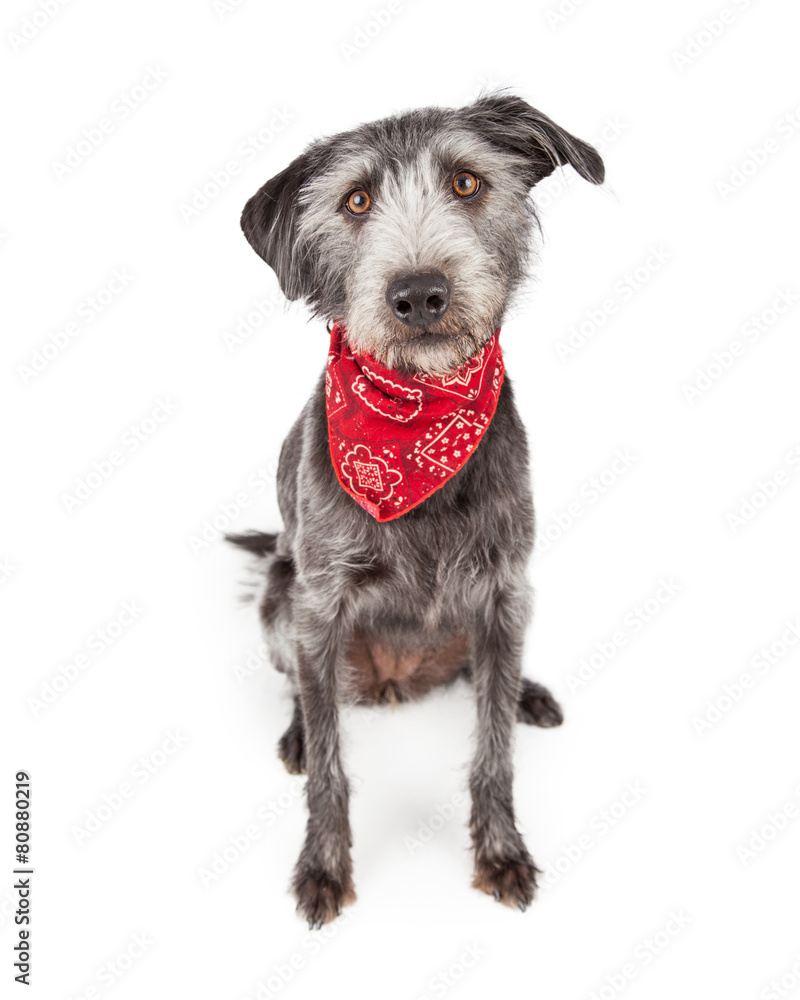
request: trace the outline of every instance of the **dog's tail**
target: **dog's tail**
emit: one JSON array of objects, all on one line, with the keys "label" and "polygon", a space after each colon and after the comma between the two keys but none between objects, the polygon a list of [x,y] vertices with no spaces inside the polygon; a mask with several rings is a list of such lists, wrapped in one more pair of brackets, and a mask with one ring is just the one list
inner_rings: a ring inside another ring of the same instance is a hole
[{"label": "dog's tail", "polygon": [[241,534],[228,534],[224,536],[226,541],[249,552],[258,557],[265,558],[275,554],[278,534],[253,531],[249,531]]}]

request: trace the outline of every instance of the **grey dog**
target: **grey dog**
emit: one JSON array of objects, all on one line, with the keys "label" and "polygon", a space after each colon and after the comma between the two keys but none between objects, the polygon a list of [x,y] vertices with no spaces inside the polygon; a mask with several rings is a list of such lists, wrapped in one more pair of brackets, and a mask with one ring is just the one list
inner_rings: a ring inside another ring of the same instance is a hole
[{"label": "grey dog", "polygon": [[[460,675],[473,683],[477,707],[477,740],[469,778],[476,887],[523,911],[534,897],[537,870],[516,826],[512,793],[512,739],[515,720],[546,727],[561,724],[562,711],[547,689],[521,676],[523,641],[532,603],[525,573],[535,534],[526,438],[508,378],[503,383],[494,417],[471,459],[427,500],[397,519],[379,524],[337,482],[330,456],[323,376],[282,447],[276,484],[284,529],[276,534],[249,532],[229,539],[258,557],[263,584],[258,607],[272,662],[291,679],[294,715],[278,751],[290,773],[307,772],[308,831],[292,878],[299,912],[314,928],[332,919],[354,898],[347,779],[340,760],[339,708],[344,702],[377,703],[412,700]],[[349,347],[401,372],[440,376],[460,368],[489,342],[527,272],[535,214],[529,191],[558,166],[569,165],[594,185],[602,183],[605,169],[597,151],[515,96],[500,93],[459,109],[428,108],[393,116],[314,143],[246,202],[241,226],[252,247],[274,269],[287,299],[303,299],[319,317],[344,323]]]}]

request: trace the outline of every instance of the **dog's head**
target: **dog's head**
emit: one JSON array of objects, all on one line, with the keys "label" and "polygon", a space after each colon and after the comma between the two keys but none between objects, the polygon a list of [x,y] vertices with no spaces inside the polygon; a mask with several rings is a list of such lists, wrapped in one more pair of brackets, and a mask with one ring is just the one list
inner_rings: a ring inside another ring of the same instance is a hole
[{"label": "dog's head", "polygon": [[560,165],[570,164],[591,183],[603,183],[604,166],[596,151],[515,96],[494,95],[461,109],[422,109],[361,126],[355,130],[316,142],[248,200],[242,215],[242,230],[257,253],[273,268],[288,299],[304,299],[318,316],[344,321],[351,349],[371,355],[392,368],[440,374],[456,369],[481,348],[499,326],[509,298],[524,277],[534,213],[528,196],[531,188]]}]

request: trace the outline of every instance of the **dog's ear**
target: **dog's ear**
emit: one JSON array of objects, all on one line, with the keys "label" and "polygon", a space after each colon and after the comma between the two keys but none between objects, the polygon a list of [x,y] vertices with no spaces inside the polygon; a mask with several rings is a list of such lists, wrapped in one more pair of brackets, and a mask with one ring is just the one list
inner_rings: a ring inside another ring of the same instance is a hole
[{"label": "dog's ear", "polygon": [[302,298],[308,291],[309,273],[308,258],[302,253],[298,239],[299,193],[309,174],[308,156],[304,154],[295,159],[291,164],[261,187],[246,203],[241,216],[241,227],[250,245],[276,273],[283,293],[290,300]]},{"label": "dog's ear", "polygon": [[524,156],[528,163],[527,179],[531,187],[553,172],[557,166],[569,164],[585,179],[595,184],[601,184],[604,179],[604,165],[600,156],[592,146],[573,136],[557,125],[549,118],[516,96],[501,94],[481,98],[466,110],[481,134],[500,147]]}]

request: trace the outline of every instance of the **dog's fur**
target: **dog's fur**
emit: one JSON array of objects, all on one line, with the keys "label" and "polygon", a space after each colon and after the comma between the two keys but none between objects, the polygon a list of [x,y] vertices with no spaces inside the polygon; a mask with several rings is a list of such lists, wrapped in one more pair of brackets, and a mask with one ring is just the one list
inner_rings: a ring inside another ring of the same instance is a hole
[{"label": "dog's fur", "polygon": [[[536,869],[516,827],[512,799],[512,733],[515,720],[549,727],[562,721],[561,709],[545,688],[521,677],[523,637],[531,606],[525,570],[533,545],[534,520],[526,441],[507,377],[494,416],[479,447],[464,467],[423,503],[394,521],[379,524],[339,486],[330,460],[323,377],[283,445],[278,470],[278,497],[285,528],[277,535],[253,533],[230,538],[260,558],[265,581],[258,605],[274,665],[288,675],[295,695],[294,718],[279,744],[279,754],[291,773],[307,771],[308,828],[293,880],[299,911],[315,927],[331,919],[353,898],[347,780],[340,761],[338,707],[344,700],[374,703],[415,698],[461,674],[473,682],[477,703],[477,745],[470,776],[476,887],[524,910],[534,895]],[[518,98],[494,94],[460,110],[430,108],[388,118],[315,143],[247,201],[241,223],[250,244],[276,272],[288,299],[303,299],[320,318],[344,321],[350,346],[398,370],[440,375],[457,369],[492,337],[526,272],[534,211],[528,196],[532,187],[560,165],[571,165],[588,181],[602,184],[604,169],[598,153]],[[452,288],[449,310],[425,329],[408,328],[386,305],[386,289],[398,277],[415,273],[444,275]],[[467,169],[481,178],[481,189],[471,199],[460,199],[451,186],[454,174]],[[344,206],[350,191],[367,190],[373,206],[365,216],[350,216]]]}]

